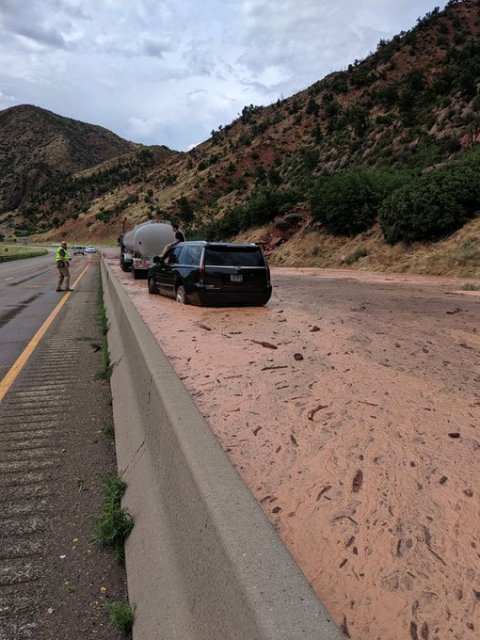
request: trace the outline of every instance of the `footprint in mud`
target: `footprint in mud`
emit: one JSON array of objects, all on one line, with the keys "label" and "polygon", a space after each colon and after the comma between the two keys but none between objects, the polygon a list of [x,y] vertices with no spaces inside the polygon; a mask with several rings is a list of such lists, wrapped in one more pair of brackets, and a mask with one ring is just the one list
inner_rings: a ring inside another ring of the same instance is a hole
[{"label": "footprint in mud", "polygon": [[396,550],[396,556],[400,558],[407,554],[410,549],[412,548],[413,544],[413,540],[411,539],[399,539],[397,543]]}]

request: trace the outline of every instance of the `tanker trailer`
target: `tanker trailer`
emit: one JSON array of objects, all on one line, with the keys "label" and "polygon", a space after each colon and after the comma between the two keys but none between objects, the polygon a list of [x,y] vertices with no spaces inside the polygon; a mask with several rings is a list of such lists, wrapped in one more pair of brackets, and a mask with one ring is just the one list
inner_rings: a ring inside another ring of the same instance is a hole
[{"label": "tanker trailer", "polygon": [[175,235],[171,224],[167,222],[148,221],[136,226],[124,235],[121,241],[121,266],[123,270],[129,270],[129,265],[134,278],[146,277],[149,268],[152,266],[154,257],[161,254],[166,245],[175,240]]}]

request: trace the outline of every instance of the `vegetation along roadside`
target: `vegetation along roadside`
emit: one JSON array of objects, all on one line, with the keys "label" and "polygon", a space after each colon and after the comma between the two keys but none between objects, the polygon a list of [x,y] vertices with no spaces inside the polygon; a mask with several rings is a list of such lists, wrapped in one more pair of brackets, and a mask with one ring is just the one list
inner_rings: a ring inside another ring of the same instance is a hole
[{"label": "vegetation along roadside", "polygon": [[47,249],[18,246],[14,244],[5,244],[0,241],[0,263],[14,260],[30,258],[46,255],[49,251]]},{"label": "vegetation along roadside", "polygon": [[[134,526],[133,518],[127,509],[121,506],[121,501],[126,489],[126,484],[122,478],[115,474],[106,474],[102,481],[102,490],[103,498],[100,512],[94,519],[94,529],[91,539],[112,555],[115,560],[124,566],[124,544]],[[98,291],[96,317],[101,336],[101,345],[92,345],[96,350],[101,349],[101,365],[96,377],[101,380],[109,381],[113,370],[108,348],[107,335],[109,327],[107,315],[103,299],[103,285],[100,277]],[[134,607],[127,602],[110,601],[106,605],[112,625],[123,631],[128,638],[131,634],[134,620]],[[114,428],[113,419],[104,423],[103,435],[114,440]],[[109,403],[111,407],[112,398],[109,390]]]}]

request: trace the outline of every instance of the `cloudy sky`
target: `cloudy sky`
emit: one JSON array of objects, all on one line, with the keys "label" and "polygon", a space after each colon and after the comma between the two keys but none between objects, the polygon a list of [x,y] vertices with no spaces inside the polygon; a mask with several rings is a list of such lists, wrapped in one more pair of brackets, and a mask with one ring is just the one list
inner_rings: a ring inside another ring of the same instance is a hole
[{"label": "cloudy sky", "polygon": [[375,50],[379,41],[413,27],[418,19],[436,7],[443,9],[447,1],[429,0],[315,0],[0,0],[0,110],[19,104],[34,104],[64,116],[103,126],[130,140],[147,144],[164,144],[173,149],[186,150],[210,137],[211,131],[234,120],[245,105],[266,105],[306,88],[332,71],[344,69],[356,59],[362,59]]}]

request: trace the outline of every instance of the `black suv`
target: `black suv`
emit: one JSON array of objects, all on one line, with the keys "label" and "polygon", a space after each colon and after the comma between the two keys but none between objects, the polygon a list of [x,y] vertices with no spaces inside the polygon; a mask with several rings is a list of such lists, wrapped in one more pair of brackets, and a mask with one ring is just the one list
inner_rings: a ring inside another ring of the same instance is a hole
[{"label": "black suv", "polygon": [[264,305],[270,299],[272,291],[269,269],[261,247],[255,244],[223,243],[200,241],[189,241],[179,243],[170,248],[164,257],[154,257],[154,264],[148,271],[148,289],[151,294],[159,293],[171,297],[184,304],[212,305]]}]

